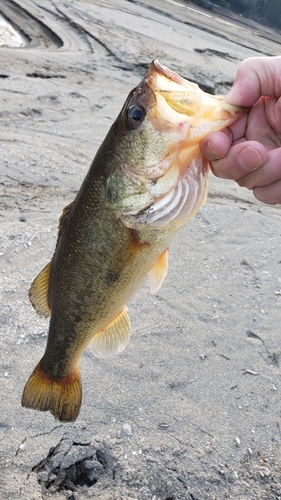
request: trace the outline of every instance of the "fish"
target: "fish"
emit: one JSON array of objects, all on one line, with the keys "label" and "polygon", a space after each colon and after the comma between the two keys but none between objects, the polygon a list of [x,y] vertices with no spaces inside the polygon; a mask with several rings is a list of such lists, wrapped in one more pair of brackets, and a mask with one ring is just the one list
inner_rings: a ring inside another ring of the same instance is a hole
[{"label": "fish", "polygon": [[50,318],[47,345],[43,356],[31,374],[24,388],[21,402],[23,407],[46,411],[62,422],[75,421],[79,414],[82,400],[82,386],[79,364],[80,357],[90,342],[96,357],[108,357],[121,353],[129,342],[131,330],[127,304],[148,277],[152,294],[159,290],[167,274],[169,249],[172,241],[186,222],[197,213],[206,200],[209,166],[199,149],[199,142],[209,132],[225,128],[246,113],[246,109],[227,104],[221,96],[213,96],[202,91],[197,84],[188,81],[155,59],[150,65],[147,73],[138,86],[130,92],[120,113],[103,141],[73,202],[64,209],[59,221],[58,238],[52,259],[33,281],[29,293],[30,300],[37,313]]}]

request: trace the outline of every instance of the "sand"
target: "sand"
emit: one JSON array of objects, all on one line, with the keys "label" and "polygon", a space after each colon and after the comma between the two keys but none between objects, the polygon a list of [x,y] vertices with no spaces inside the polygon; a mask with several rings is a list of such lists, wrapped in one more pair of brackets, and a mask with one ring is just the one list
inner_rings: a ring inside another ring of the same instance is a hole
[{"label": "sand", "polygon": [[52,255],[56,239],[57,223],[63,207],[73,199],[105,134],[117,115],[129,91],[140,81],[152,59],[156,57],[183,76],[199,83],[211,93],[227,93],[240,61],[247,57],[280,54],[280,40],[277,34],[253,23],[205,12],[168,0],[135,1],[113,0],[60,2],[56,0],[2,0],[0,12],[19,26],[29,44],[19,48],[1,46],[0,51],[0,108],[1,256],[0,274],[1,288],[0,498],[4,500],[82,500],[86,499],[193,500],[253,499],[276,500],[281,497],[281,476],[280,327],[281,321],[280,208],[259,204],[250,193],[231,182],[210,177],[209,199],[198,215],[185,226],[171,249],[169,273],[163,287],[152,297],[146,284],[129,304],[133,334],[129,345],[123,354],[113,359],[99,360],[87,349],[81,363],[84,393],[80,416],[74,424],[61,424],[49,414],[23,409],[20,404],[22,389],[31,371],[44,352],[49,322],[36,315],[28,300],[29,285]]}]

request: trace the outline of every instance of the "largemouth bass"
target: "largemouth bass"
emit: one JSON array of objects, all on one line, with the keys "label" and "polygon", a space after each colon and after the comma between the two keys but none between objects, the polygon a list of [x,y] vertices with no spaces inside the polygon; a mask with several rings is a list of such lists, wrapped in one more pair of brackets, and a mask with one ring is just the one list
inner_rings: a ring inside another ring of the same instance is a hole
[{"label": "largemouth bass", "polygon": [[96,356],[106,357],[122,352],[129,341],[131,328],[126,304],[149,275],[152,294],[159,289],[167,273],[169,248],[173,239],[182,227],[204,204],[207,192],[208,162],[199,151],[199,141],[210,131],[219,130],[229,125],[244,114],[245,110],[225,103],[221,97],[206,94],[195,84],[187,81],[155,60],[151,64],[147,75],[129,95],[118,117],[105,138],[73,203],[65,208],[59,222],[58,240],[52,260],[35,279],[29,293],[31,302],[38,313],[45,316],[51,316],[46,351],[27,382],[23,392],[22,406],[50,412],[62,422],[74,421],[79,414],[82,397],[82,388],[79,367],[79,360],[90,340]]}]

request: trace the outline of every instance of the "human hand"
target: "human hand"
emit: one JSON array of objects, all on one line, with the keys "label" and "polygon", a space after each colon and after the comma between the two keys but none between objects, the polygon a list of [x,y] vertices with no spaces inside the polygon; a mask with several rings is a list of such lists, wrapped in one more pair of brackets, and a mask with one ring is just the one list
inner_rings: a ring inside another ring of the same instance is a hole
[{"label": "human hand", "polygon": [[248,113],[226,129],[220,132],[212,132],[201,140],[200,147],[204,156],[210,160],[211,169],[216,176],[235,180],[239,185],[250,189],[258,200],[270,204],[281,203],[281,56],[276,57],[260,57],[246,59],[239,66],[234,84],[224,101],[235,105],[251,107]]}]

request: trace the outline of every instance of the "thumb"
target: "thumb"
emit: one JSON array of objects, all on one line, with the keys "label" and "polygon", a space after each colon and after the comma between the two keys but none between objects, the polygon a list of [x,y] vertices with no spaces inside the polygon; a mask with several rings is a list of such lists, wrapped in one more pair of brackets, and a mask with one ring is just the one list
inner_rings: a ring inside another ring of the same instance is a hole
[{"label": "thumb", "polygon": [[251,106],[258,101],[261,96],[272,96],[281,97],[281,56],[277,56],[275,57],[257,57],[245,59],[241,64],[238,69],[234,83],[232,88],[225,98],[225,101],[232,104],[240,106]]}]

